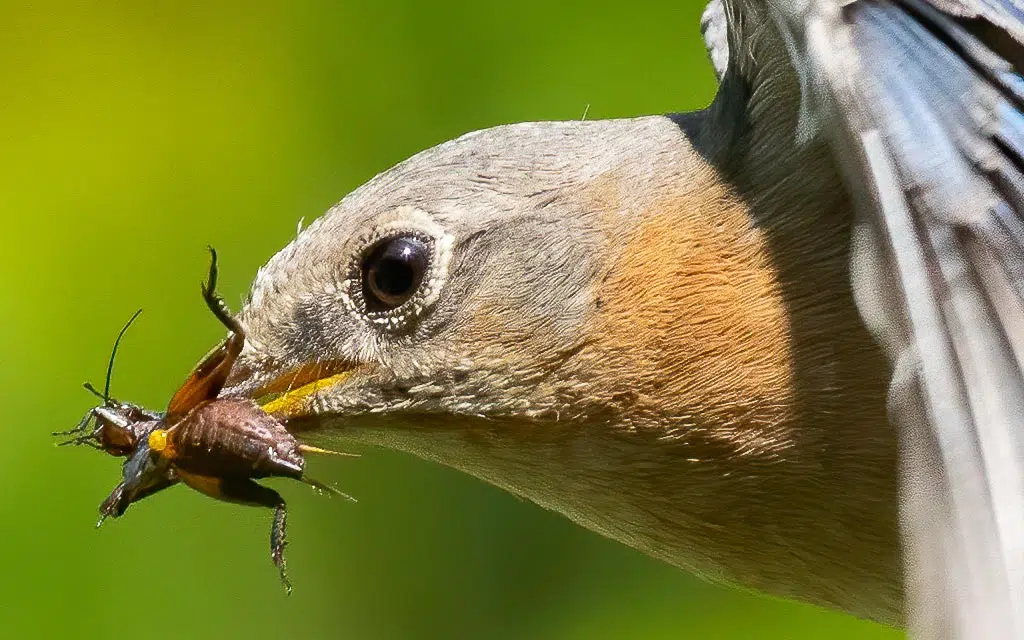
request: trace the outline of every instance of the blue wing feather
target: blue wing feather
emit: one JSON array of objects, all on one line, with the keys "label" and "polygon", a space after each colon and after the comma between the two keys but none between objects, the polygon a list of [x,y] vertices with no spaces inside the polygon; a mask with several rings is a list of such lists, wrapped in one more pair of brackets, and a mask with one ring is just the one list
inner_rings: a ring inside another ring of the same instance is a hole
[{"label": "blue wing feather", "polygon": [[[891,418],[901,437],[903,472],[902,512],[910,625],[923,638],[1024,638],[1024,77],[1024,6],[1009,0],[771,0],[767,4],[803,86],[801,112],[814,111],[819,133],[827,136],[862,209],[860,216],[878,231],[871,236],[889,260],[862,267],[877,272],[859,282],[900,291],[900,308],[891,308],[893,296],[857,295],[863,316],[874,321],[879,335],[907,337],[884,342],[895,370],[890,390]],[[761,0],[728,0],[732,15],[754,14]],[[734,55],[728,64],[745,62]]]}]

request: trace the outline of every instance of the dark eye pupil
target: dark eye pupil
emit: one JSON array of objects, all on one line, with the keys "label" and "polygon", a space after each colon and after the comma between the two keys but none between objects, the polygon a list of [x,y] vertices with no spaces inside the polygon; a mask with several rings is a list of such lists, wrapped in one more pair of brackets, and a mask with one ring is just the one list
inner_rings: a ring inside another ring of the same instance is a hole
[{"label": "dark eye pupil", "polygon": [[363,263],[363,290],[368,310],[379,312],[396,308],[411,298],[416,292],[421,284],[428,265],[428,248],[425,242],[415,237],[398,237],[382,241],[370,251]]}]

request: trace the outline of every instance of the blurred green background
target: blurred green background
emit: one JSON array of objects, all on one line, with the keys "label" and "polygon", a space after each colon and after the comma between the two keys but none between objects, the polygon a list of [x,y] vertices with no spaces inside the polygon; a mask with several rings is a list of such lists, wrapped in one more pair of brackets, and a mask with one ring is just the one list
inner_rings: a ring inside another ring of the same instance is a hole
[{"label": "blurred green background", "polygon": [[314,460],[314,473],[360,498],[358,505],[319,498],[295,483],[276,483],[291,504],[289,561],[296,592],[286,599],[266,554],[270,513],[216,503],[182,488],[169,491],[94,531],[96,507],[119,479],[119,462],[85,449],[55,449],[49,431],[70,428],[94,401],[79,385],[86,378],[99,383],[115,332],[135,308],[147,311],[125,340],[113,382],[116,395],[160,409],[194,363],[223,334],[198,299],[210,242],[222,252],[222,290],[236,307],[258,267],[293,236],[299,218],[311,219],[366,179],[419,150],[471,130],[521,120],[580,118],[588,106],[591,119],[699,108],[709,102],[715,86],[699,37],[700,2],[629,2],[567,6],[548,1],[427,3],[410,0],[381,3],[315,2],[220,2],[0,3],[0,209],[4,222],[0,275],[0,372],[6,411],[0,457],[2,532],[0,636],[139,638],[894,638],[900,633],[841,615],[709,585],[572,525],[562,518],[452,471],[387,451],[366,451],[358,461]]}]

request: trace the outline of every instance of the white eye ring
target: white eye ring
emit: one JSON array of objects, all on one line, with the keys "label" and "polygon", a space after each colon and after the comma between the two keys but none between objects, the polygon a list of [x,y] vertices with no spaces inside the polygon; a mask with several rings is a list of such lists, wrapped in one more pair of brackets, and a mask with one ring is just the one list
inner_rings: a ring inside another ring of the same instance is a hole
[{"label": "white eye ring", "polygon": [[[344,281],[341,287],[342,301],[365,322],[380,329],[392,331],[404,329],[413,320],[434,304],[447,277],[453,239],[424,211],[411,207],[402,207],[394,211],[364,235],[360,236],[352,246],[355,250]],[[364,290],[364,268],[367,257],[384,243],[397,238],[413,238],[427,246],[426,266],[413,294],[392,309],[375,309],[372,300]]]}]

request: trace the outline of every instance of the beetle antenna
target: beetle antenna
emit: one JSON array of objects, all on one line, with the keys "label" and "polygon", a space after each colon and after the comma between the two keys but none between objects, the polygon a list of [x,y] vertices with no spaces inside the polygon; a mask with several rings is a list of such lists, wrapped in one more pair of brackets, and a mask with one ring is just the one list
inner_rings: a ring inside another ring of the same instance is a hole
[{"label": "beetle antenna", "polygon": [[110,398],[109,394],[112,377],[113,367],[120,342],[128,329],[142,312],[141,308],[136,311],[122,328],[116,338],[110,355],[106,372],[104,390],[101,395],[90,383],[86,382],[83,386],[88,390],[103,399],[104,405],[109,405]]},{"label": "beetle antenna", "polygon": [[104,400],[105,404],[107,400],[104,395],[99,391],[89,382],[83,382],[83,388],[99,398]]},{"label": "beetle antenna", "polygon": [[212,246],[208,246],[211,258],[207,282],[202,285],[202,295],[208,307],[215,316],[233,333],[244,337],[244,332],[240,324],[232,315],[222,297],[216,291],[218,274],[217,255],[216,251]]},{"label": "beetle antenna", "polygon": [[325,494],[338,496],[352,502],[357,502],[357,500],[352,496],[343,492],[332,486],[325,484],[303,475],[300,479],[303,482],[311,486],[314,490],[323,495]]}]

